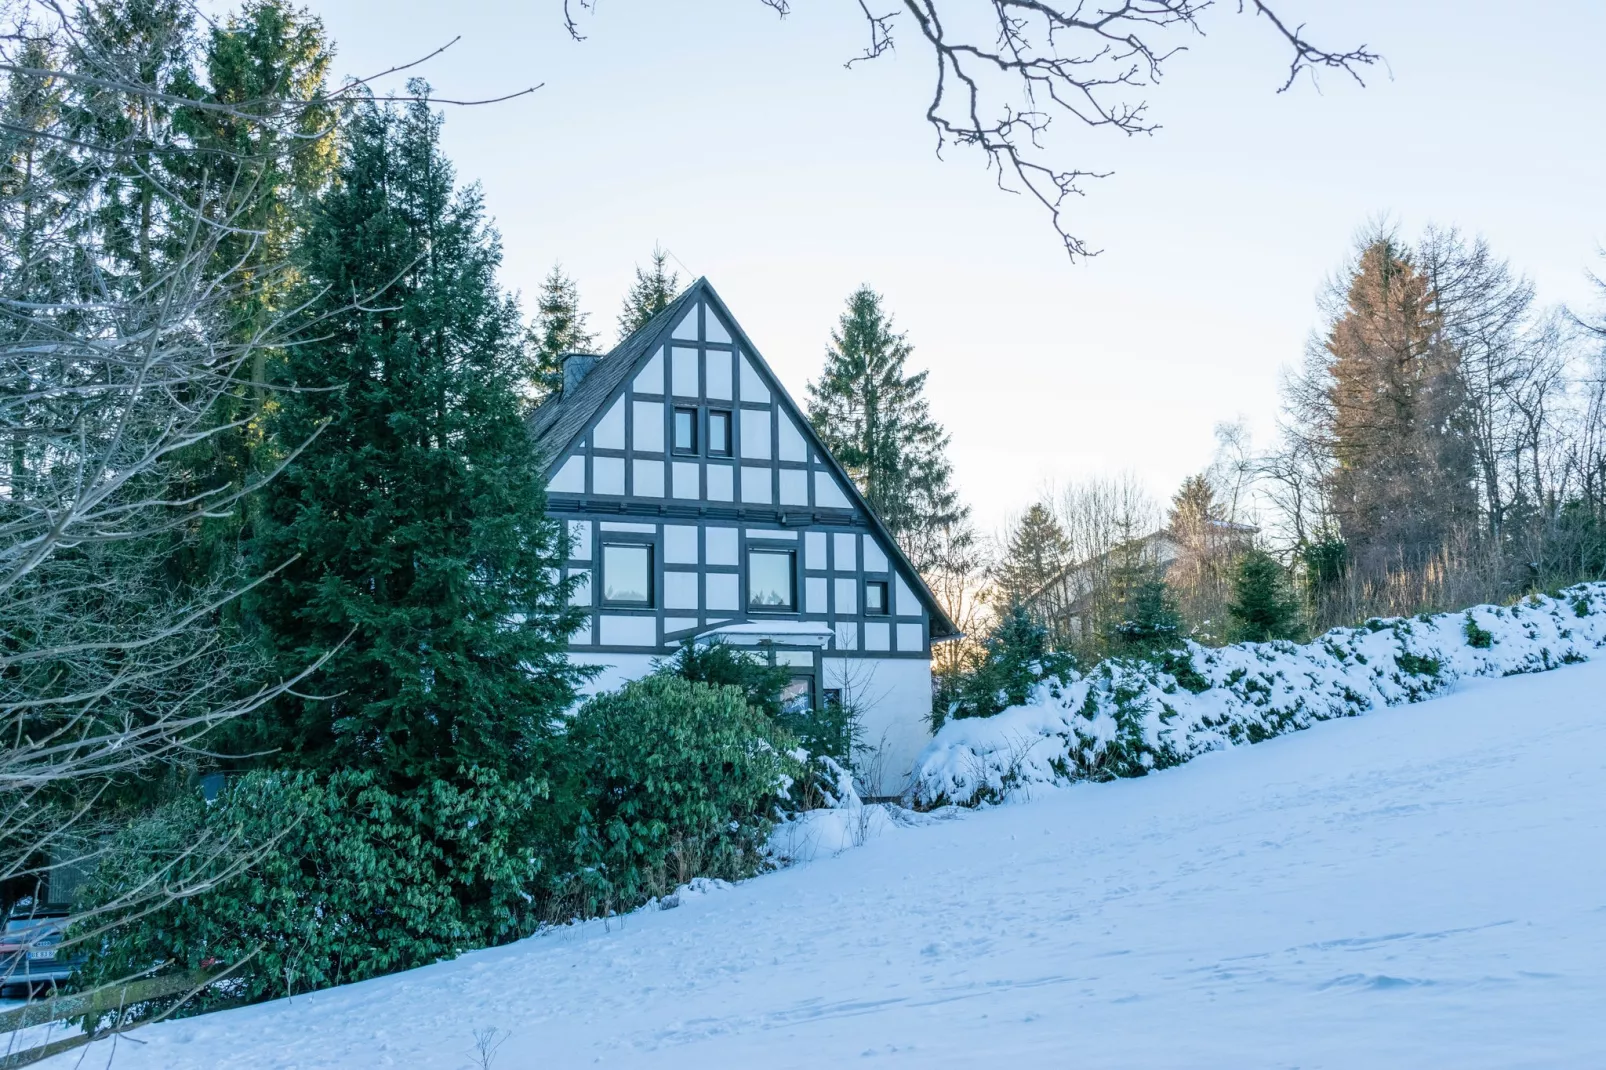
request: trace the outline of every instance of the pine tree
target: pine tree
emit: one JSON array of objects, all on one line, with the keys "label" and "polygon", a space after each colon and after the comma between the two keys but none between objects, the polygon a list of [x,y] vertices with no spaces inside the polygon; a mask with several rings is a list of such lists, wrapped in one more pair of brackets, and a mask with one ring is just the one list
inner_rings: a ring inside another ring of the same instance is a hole
[{"label": "pine tree", "polygon": [[81,143],[118,148],[106,165],[95,169],[99,206],[93,220],[85,220],[85,237],[98,236],[107,283],[123,293],[135,294],[153,286],[174,255],[179,255],[185,238],[187,217],[179,190],[188,184],[178,172],[189,147],[174,124],[180,100],[199,96],[191,63],[195,11],[185,0],[99,0],[84,9],[82,36],[74,39],[68,63],[92,70],[103,69],[104,57],[119,57],[120,64],[144,91],[137,94],[104,93],[78,95],[69,122]]},{"label": "pine tree", "polygon": [[1043,503],[1034,503],[1012,530],[1003,559],[993,568],[994,600],[1003,605],[1021,604],[1057,576],[1070,561],[1071,546],[1060,525],[1048,508]]},{"label": "pine tree", "polygon": [[667,269],[668,253],[655,245],[650,272],[639,267],[635,268],[635,280],[626,296],[618,320],[619,342],[626,339],[678,296],[680,289],[678,273]]},{"label": "pine tree", "polygon": [[1052,676],[1062,675],[1074,667],[1068,655],[1052,652],[1047,630],[1021,606],[1013,605],[1004,612],[982,642],[981,655],[973,670],[959,681],[946,708],[935,711],[935,728],[948,718],[991,716],[1008,707],[1025,703],[1035,686]]},{"label": "pine tree", "polygon": [[538,299],[534,342],[535,352],[534,385],[538,400],[561,389],[563,378],[562,360],[565,354],[590,351],[595,342],[595,335],[586,328],[587,314],[580,311],[577,286],[574,280],[566,275],[559,264],[555,264],[544,281]]},{"label": "pine tree", "polygon": [[1329,487],[1340,530],[1353,560],[1374,575],[1394,567],[1418,567],[1443,546],[1452,533],[1476,524],[1475,461],[1463,425],[1465,391],[1456,350],[1445,341],[1441,313],[1428,280],[1394,239],[1384,235],[1371,241],[1362,251],[1351,278],[1344,304],[1326,339],[1328,385],[1321,415],[1336,464]]},{"label": "pine tree", "polygon": [[1121,620],[1112,627],[1108,640],[1115,653],[1142,656],[1175,649],[1182,644],[1182,621],[1165,580],[1152,578],[1136,584],[1126,598]]},{"label": "pine tree", "polygon": [[952,469],[945,455],[949,437],[931,416],[923,392],[927,373],[905,374],[905,363],[912,350],[903,334],[894,331],[891,318],[883,311],[880,296],[866,285],[853,293],[833,335],[821,377],[808,386],[808,417],[818,433],[917,567],[925,568],[931,556],[928,537],[934,530],[955,524],[969,515],[951,484]]},{"label": "pine tree", "polygon": [[1234,639],[1238,641],[1263,642],[1274,640],[1291,640],[1298,637],[1300,616],[1299,606],[1290,591],[1285,572],[1280,563],[1268,553],[1258,549],[1249,551],[1240,558],[1233,576],[1233,599],[1228,608],[1234,623]]},{"label": "pine tree", "polygon": [[526,364],[518,308],[497,286],[500,244],[486,223],[477,189],[453,191],[452,171],[439,149],[439,119],[421,102],[401,109],[367,102],[348,121],[336,184],[319,202],[304,247],[309,316],[319,324],[313,341],[287,350],[277,371],[284,393],[271,427],[282,449],[320,433],[268,489],[256,550],[264,565],[295,560],[253,600],[256,616],[288,673],[329,654],[329,660],[299,698],[274,704],[261,735],[286,760],[322,769],[354,767],[378,771],[395,790],[486,770],[527,773],[554,716],[571,703],[576,673],[564,658],[564,640],[578,621],[556,576],[561,533],[544,514],[544,493],[516,391]]}]

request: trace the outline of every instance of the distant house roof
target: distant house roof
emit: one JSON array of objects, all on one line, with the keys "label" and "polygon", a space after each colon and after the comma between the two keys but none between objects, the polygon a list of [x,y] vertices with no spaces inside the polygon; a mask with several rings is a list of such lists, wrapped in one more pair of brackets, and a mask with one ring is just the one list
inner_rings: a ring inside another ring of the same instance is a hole
[{"label": "distant house roof", "polygon": [[[548,397],[529,417],[527,425],[536,447],[544,478],[550,479],[557,465],[645,358],[668,340],[685,307],[702,298],[718,311],[730,328],[738,348],[759,367],[778,388],[779,381],[705,277],[700,277],[672,302],[605,355],[595,359],[577,385]],[[877,514],[792,401],[782,386],[779,397],[798,415],[799,430],[832,471],[850,499],[867,518],[873,531],[913,584],[913,589],[931,614],[930,633],[932,640],[958,639],[962,635]]]},{"label": "distant house roof", "polygon": [[[1093,586],[1086,578],[1115,552],[1113,548],[1092,558],[1070,563],[1023,600],[1027,606],[1037,606],[1046,610],[1074,615],[1083,609]],[[1138,546],[1140,559],[1163,576],[1181,555],[1182,544],[1168,528],[1162,528],[1124,544]],[[1260,530],[1257,526],[1228,520],[1212,519],[1206,522],[1230,542],[1253,538]],[[1057,604],[1053,606],[1045,605],[1052,598]]]}]

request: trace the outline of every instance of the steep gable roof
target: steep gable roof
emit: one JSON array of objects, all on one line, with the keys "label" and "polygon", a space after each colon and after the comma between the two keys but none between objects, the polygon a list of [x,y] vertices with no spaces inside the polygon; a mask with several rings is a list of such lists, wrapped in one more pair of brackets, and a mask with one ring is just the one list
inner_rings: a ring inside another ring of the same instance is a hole
[{"label": "steep gable roof", "polygon": [[564,391],[547,399],[529,418],[529,427],[546,474],[550,477],[552,465],[563,456],[605,404],[623,385],[645,356],[653,352],[678,320],[685,307],[695,301],[703,280],[698,281],[597,362],[573,392]]},{"label": "steep gable roof", "polygon": [[660,347],[666,345],[685,310],[699,299],[706,301],[730,329],[734,346],[751,362],[779,403],[790,409],[796,425],[812,450],[825,462],[854,506],[867,518],[873,532],[913,584],[913,589],[930,613],[932,639],[954,639],[962,636],[880,518],[817,434],[707,279],[701,276],[678,297],[598,361],[575,389],[548,399],[529,416],[528,427],[535,442],[545,478],[550,479],[555,468],[613,398]]}]

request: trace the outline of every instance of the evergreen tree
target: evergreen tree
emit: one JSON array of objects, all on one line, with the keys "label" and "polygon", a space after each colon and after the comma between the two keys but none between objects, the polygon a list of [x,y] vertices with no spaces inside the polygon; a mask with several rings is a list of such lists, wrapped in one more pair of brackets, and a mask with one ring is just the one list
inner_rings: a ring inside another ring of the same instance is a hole
[{"label": "evergreen tree", "polygon": [[1291,594],[1284,569],[1271,555],[1261,550],[1251,550],[1240,558],[1233,577],[1233,599],[1228,608],[1234,623],[1234,639],[1238,641],[1259,642],[1274,640],[1292,640],[1298,637],[1300,615],[1298,603]]},{"label": "evergreen tree", "polygon": [[945,708],[936,709],[933,720],[939,729],[944,719],[989,716],[1027,700],[1033,688],[1051,677],[1064,675],[1074,667],[1070,656],[1051,651],[1048,632],[1018,604],[1006,610],[982,642],[982,653],[973,670],[962,678]]},{"label": "evergreen tree", "polygon": [[619,341],[623,341],[665,308],[680,293],[679,274],[667,268],[668,255],[661,247],[655,246],[650,271],[644,271],[639,265],[635,270],[635,280],[626,296],[618,319]]},{"label": "evergreen tree", "polygon": [[496,286],[500,249],[475,188],[453,192],[452,170],[438,148],[439,121],[422,102],[400,109],[367,102],[358,108],[346,128],[337,180],[318,205],[304,247],[309,315],[319,324],[314,341],[287,350],[277,371],[285,392],[272,428],[282,449],[319,434],[268,489],[256,551],[264,565],[296,559],[255,597],[255,610],[287,673],[329,655],[305,697],[275,703],[263,727],[263,743],[312,768],[362,768],[380,771],[395,791],[480,770],[527,773],[554,716],[570,704],[577,675],[562,652],[577,619],[556,576],[562,533],[544,514],[544,492],[515,391],[525,367],[518,308]]},{"label": "evergreen tree", "polygon": [[590,351],[595,342],[595,335],[586,328],[587,314],[580,310],[576,282],[563,272],[561,265],[555,264],[543,282],[538,301],[534,344],[535,352],[534,385],[538,400],[561,389],[563,380],[562,360],[565,354]]},{"label": "evergreen tree", "polygon": [[199,95],[192,66],[194,8],[184,0],[100,0],[85,6],[81,36],[74,37],[68,64],[92,72],[120,69],[145,91],[136,94],[76,93],[68,123],[78,142],[117,149],[96,163],[83,179],[96,184],[98,206],[92,219],[84,219],[84,236],[98,238],[106,282],[123,294],[136,294],[152,286],[184,244],[188,215],[181,191],[188,184],[180,173],[182,160],[191,148],[174,124],[181,100]]},{"label": "evergreen tree", "polygon": [[992,570],[996,601],[1004,605],[1019,605],[1059,574],[1070,561],[1071,546],[1060,525],[1048,508],[1041,503],[1034,503],[1013,529],[1003,558]]},{"label": "evergreen tree", "polygon": [[1152,578],[1135,584],[1126,599],[1121,620],[1112,627],[1108,640],[1114,653],[1144,656],[1175,649],[1182,644],[1182,621],[1168,586],[1163,579]]},{"label": "evergreen tree", "polygon": [[1352,559],[1374,576],[1392,568],[1420,566],[1444,545],[1454,532],[1477,524],[1474,458],[1463,424],[1465,395],[1458,352],[1445,339],[1440,311],[1429,281],[1393,238],[1384,234],[1365,246],[1354,268],[1344,303],[1326,338],[1328,386],[1321,407],[1322,429],[1337,462],[1328,482],[1334,510]]},{"label": "evergreen tree", "polygon": [[949,437],[931,416],[923,391],[927,373],[905,374],[905,363],[912,350],[903,334],[895,332],[878,294],[865,285],[853,293],[833,335],[823,373],[808,388],[808,416],[815,429],[918,569],[930,565],[931,532],[961,522],[969,513],[951,484],[952,469],[945,455]]}]

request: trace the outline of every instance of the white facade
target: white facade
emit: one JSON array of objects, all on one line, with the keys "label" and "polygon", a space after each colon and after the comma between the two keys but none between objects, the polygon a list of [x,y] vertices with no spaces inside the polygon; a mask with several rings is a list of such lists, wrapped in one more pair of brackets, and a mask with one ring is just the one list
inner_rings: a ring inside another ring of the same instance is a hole
[{"label": "white facade", "polygon": [[586,693],[608,690],[641,676],[688,642],[722,641],[762,648],[763,657],[794,671],[787,700],[803,711],[840,701],[859,714],[861,747],[855,762],[868,794],[898,795],[927,739],[931,697],[930,644],[956,635],[920,578],[704,279],[604,358],[577,357],[562,394],[532,416],[532,432],[545,458],[550,513],[565,521],[571,544],[565,571],[575,582],[572,603],[585,610],[585,621],[569,639],[574,661],[603,668]]}]

